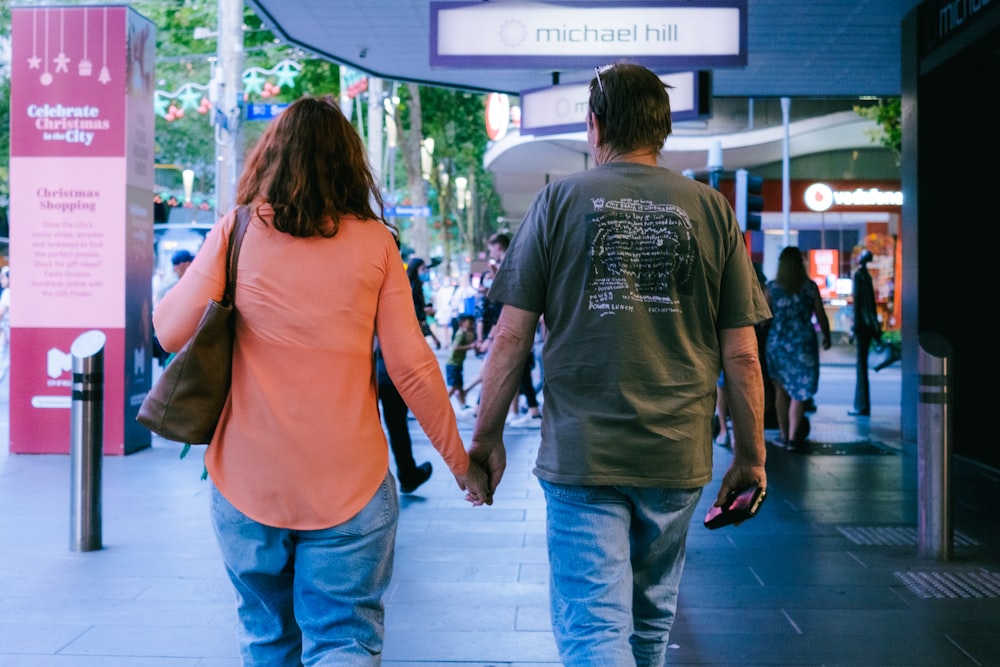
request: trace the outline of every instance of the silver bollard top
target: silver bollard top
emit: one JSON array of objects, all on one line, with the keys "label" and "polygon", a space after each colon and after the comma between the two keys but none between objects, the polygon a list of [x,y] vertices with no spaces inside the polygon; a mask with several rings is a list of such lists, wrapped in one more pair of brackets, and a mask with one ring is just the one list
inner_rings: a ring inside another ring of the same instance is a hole
[{"label": "silver bollard top", "polygon": [[70,349],[72,357],[89,357],[94,355],[101,351],[104,347],[106,342],[106,335],[102,332],[98,330],[90,330],[79,335],[73,342]]},{"label": "silver bollard top", "polygon": [[920,348],[929,355],[940,358],[949,357],[953,356],[953,347],[944,337],[936,333],[930,332],[924,332],[919,334],[918,341]]}]

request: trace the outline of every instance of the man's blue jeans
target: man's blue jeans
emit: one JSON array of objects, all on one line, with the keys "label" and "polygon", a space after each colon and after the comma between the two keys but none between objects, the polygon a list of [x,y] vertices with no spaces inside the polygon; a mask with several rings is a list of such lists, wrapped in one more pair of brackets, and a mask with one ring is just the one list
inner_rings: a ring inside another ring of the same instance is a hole
[{"label": "man's blue jeans", "polygon": [[390,472],[369,503],[358,514],[342,524],[323,530],[294,530],[275,528],[253,521],[231,505],[213,485],[211,515],[227,573],[235,588],[239,620],[238,636],[243,665],[278,667],[305,665],[380,666],[384,631],[384,594],[390,582],[399,509],[394,479]]},{"label": "man's blue jeans", "polygon": [[553,631],[562,662],[566,667],[660,667],[665,664],[666,647],[676,611],[679,585],[685,561],[687,532],[702,489],[681,489],[566,485],[540,481],[547,503],[547,537],[550,568],[550,594]]}]

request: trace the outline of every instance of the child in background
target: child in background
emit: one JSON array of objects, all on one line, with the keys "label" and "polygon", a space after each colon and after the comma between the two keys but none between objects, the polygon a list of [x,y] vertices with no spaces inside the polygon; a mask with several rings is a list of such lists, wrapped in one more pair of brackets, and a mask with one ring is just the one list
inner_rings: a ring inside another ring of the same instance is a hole
[{"label": "child in background", "polygon": [[464,387],[464,364],[467,351],[476,347],[475,318],[472,314],[463,313],[458,319],[458,327],[452,340],[452,352],[445,366],[446,378],[449,388],[449,397],[457,396],[460,408],[464,410],[470,408],[466,403],[466,391]]}]

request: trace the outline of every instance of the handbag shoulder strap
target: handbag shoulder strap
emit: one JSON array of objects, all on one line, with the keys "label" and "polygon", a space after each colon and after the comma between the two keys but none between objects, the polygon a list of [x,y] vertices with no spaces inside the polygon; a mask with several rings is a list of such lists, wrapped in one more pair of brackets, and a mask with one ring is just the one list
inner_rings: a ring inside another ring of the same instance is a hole
[{"label": "handbag shoulder strap", "polygon": [[236,287],[236,277],[239,255],[243,239],[248,227],[250,219],[250,210],[248,205],[240,205],[236,211],[236,219],[229,240],[229,245],[227,255],[227,276],[223,302],[227,304],[234,303]]}]

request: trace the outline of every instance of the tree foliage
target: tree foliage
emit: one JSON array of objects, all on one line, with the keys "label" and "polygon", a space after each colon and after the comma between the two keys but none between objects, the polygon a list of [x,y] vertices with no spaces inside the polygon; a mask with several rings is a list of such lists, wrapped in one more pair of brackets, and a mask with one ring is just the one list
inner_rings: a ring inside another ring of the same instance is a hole
[{"label": "tree foliage", "polygon": [[[159,0],[133,0],[130,5],[157,26],[157,88],[171,92],[186,83],[209,84],[217,57],[217,0],[186,0],[182,2],[163,2]],[[268,69],[284,59],[294,59],[303,67],[293,86],[285,88],[268,99],[268,103],[289,102],[305,94],[322,95],[337,95],[339,86],[339,68],[327,61],[303,57],[302,53],[279,42],[250,9],[245,7],[243,19],[244,68],[257,67]],[[156,151],[158,164],[173,164],[194,170],[197,182],[202,183],[206,192],[214,190],[215,166],[215,130],[210,112],[204,116],[188,117],[173,121],[156,117]],[[263,123],[244,122],[241,127],[244,151],[253,146],[263,131]],[[195,38],[195,30],[204,27],[210,36],[206,38]]]},{"label": "tree foliage", "polygon": [[879,126],[877,130],[869,132],[869,136],[876,142],[887,148],[891,149],[896,155],[898,160],[901,154],[902,142],[901,111],[901,98],[895,98],[879,99],[876,104],[867,106],[855,106],[854,111],[866,119],[874,121]]},{"label": "tree foliage", "polygon": [[[488,143],[484,120],[485,95],[447,88],[424,86],[417,87],[411,84],[401,89],[399,106],[400,142],[413,141],[411,135],[413,124],[410,118],[415,90],[419,91],[422,137],[434,138],[433,164],[429,183],[431,196],[428,200],[432,207],[431,235],[442,247],[446,260],[454,251],[472,255],[485,247],[485,241],[495,229],[495,222],[501,211],[498,197],[493,187],[492,175],[483,168],[483,160]],[[471,214],[458,205],[456,184],[458,176],[467,178],[471,194]],[[420,167],[410,160],[407,166],[410,184],[421,179],[411,171]]]},{"label": "tree foliage", "polygon": [[[483,168],[483,158],[488,143],[483,120],[486,97],[478,93],[426,86],[385,84],[387,88],[399,91],[399,143],[403,146],[412,127],[417,127],[410,152],[416,146],[417,162],[407,162],[402,151],[387,168],[404,174],[405,189],[387,193],[388,199],[419,200],[432,206],[432,218],[425,246],[437,242],[455,252],[474,253],[482,249],[502,212],[490,173]],[[171,93],[190,83],[204,85],[210,83],[217,58],[216,36],[218,0],[130,0],[129,6],[156,25],[156,89]],[[244,69],[254,67],[268,69],[289,58],[303,66],[292,86],[286,86],[265,101],[271,103],[292,101],[304,95],[339,97],[340,66],[281,43],[250,9],[244,7]],[[203,115],[192,111],[171,122],[157,115],[155,136],[156,164],[176,166],[175,170],[160,170],[176,179],[163,187],[180,190],[180,169],[193,169],[197,191],[207,198],[215,189],[215,132],[211,110]],[[9,74],[0,78],[0,196],[9,193],[7,171],[9,148]],[[433,179],[428,185],[420,175],[419,144],[426,136],[435,138]],[[460,214],[454,185],[457,176],[466,176],[472,193],[472,215]],[[255,144],[266,124],[246,121],[241,126],[245,151]],[[4,0],[0,0],[0,39],[10,37],[10,5]],[[421,122],[412,123],[409,114],[418,96],[422,101]],[[64,0],[63,5],[90,4],[82,0]],[[22,0],[21,5],[45,4],[41,1]]]}]

